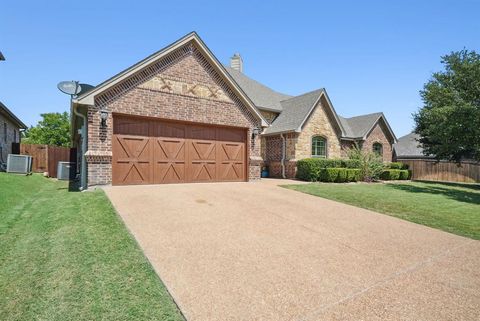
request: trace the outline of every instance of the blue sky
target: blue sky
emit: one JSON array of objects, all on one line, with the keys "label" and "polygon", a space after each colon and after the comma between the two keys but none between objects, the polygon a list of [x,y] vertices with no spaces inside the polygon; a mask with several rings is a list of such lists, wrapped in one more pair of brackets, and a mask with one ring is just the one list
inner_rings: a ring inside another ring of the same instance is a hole
[{"label": "blue sky", "polygon": [[398,138],[411,131],[413,124],[411,114],[421,106],[418,92],[434,71],[441,70],[440,56],[463,48],[480,51],[480,1],[300,1],[175,1],[9,1],[3,3],[0,12],[0,48],[7,60],[0,63],[0,99],[28,125],[35,124],[40,119],[39,113],[68,110],[70,99],[55,88],[60,80],[77,80],[95,85],[193,30],[199,34],[220,61],[227,63],[234,52],[242,53],[245,74],[278,91],[296,95],[325,86],[338,113],[346,117],[379,111],[384,111]]}]

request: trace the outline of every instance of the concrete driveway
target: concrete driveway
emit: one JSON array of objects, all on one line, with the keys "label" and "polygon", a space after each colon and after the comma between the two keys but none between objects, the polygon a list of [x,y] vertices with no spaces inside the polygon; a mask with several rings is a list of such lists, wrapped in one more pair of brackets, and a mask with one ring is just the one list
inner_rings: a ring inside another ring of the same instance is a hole
[{"label": "concrete driveway", "polygon": [[254,183],[225,183],[111,187],[104,189],[125,223],[140,245],[188,320],[272,320],[480,320],[480,242],[457,236],[365,210],[279,187],[273,179]]}]

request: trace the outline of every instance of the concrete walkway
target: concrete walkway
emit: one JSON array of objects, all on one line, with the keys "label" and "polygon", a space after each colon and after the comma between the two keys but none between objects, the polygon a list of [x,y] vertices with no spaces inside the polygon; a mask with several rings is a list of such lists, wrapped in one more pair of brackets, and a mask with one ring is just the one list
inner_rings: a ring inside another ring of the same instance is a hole
[{"label": "concrete walkway", "polygon": [[194,321],[239,320],[300,320],[480,320],[480,242],[457,236],[380,214],[279,187],[273,179],[254,183],[227,183],[108,187],[106,192],[130,231],[135,237],[188,320]]}]

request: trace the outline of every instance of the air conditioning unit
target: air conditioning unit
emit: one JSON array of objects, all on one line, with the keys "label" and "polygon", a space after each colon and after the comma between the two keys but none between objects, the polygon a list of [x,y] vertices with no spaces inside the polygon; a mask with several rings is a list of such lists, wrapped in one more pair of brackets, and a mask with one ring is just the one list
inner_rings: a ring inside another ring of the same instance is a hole
[{"label": "air conditioning unit", "polygon": [[62,180],[74,180],[76,175],[76,163],[72,162],[58,162],[57,173],[57,179]]},{"label": "air conditioning unit", "polygon": [[32,166],[32,156],[27,155],[23,155],[9,154],[7,160],[7,167],[6,171],[10,173],[17,173],[28,174],[31,172]]}]

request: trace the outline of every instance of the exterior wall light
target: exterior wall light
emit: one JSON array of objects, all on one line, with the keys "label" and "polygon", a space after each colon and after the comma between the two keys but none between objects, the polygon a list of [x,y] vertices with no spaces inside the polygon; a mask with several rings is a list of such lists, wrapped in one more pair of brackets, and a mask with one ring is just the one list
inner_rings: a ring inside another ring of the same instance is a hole
[{"label": "exterior wall light", "polygon": [[255,139],[257,135],[258,136],[261,132],[261,129],[259,128],[254,128],[252,131],[252,139]]},{"label": "exterior wall light", "polygon": [[106,127],[106,122],[108,118],[108,111],[104,110],[100,110],[100,114],[101,124],[102,127]]}]

